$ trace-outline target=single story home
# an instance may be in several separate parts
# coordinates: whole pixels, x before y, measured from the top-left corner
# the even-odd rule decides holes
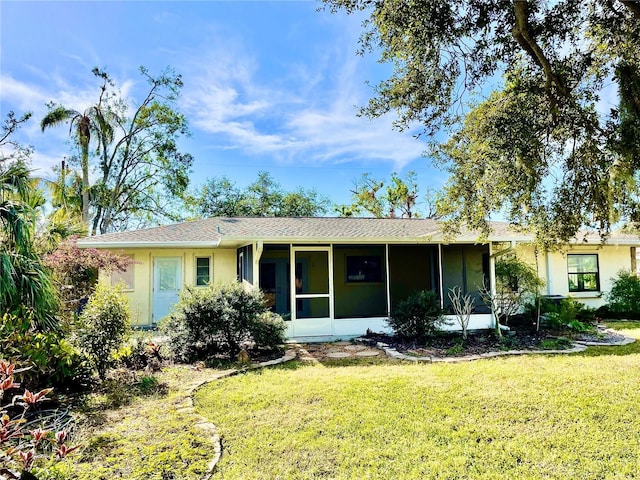
[[[444,308],[449,306],[448,291],[455,286],[477,298],[469,329],[491,328],[493,321],[490,310],[480,299],[478,287],[484,284],[494,288],[494,260],[503,253],[514,250],[535,269],[545,281],[546,295],[572,296],[593,308],[602,305],[612,280],[621,269],[636,271],[636,247],[640,242],[636,235],[614,233],[603,246],[598,236],[587,236],[561,252],[540,251],[531,244],[532,236],[512,231],[506,223],[495,223],[488,241],[479,242],[477,232],[465,232],[452,240],[445,238],[437,221],[429,219],[316,218],[212,218],[139,230],[106,234],[78,240],[79,247],[105,249],[131,256],[135,262],[127,272],[112,275],[111,282],[124,282],[136,326],[153,326],[172,309],[184,285],[203,286],[213,282],[240,281],[263,290],[271,308],[287,321],[289,337],[303,340],[353,337],[371,331],[387,330],[386,321],[395,304],[415,290],[435,290]]]

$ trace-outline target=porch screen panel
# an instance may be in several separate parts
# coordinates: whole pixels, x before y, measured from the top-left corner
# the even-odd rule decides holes
[[[390,245],[389,250],[390,288],[392,309],[400,301],[404,300],[414,292],[422,290],[434,290],[439,297],[439,289],[438,276],[439,272],[438,263],[438,251],[437,246],[427,245]]]
[[[475,301],[475,313],[487,312],[486,306],[482,300],[478,289],[489,280],[489,251],[487,245],[448,245],[442,247],[442,260],[444,307],[450,309],[451,303],[448,297],[449,290],[456,286],[460,287],[464,294],[470,294]]]
[[[304,298],[296,300],[296,319],[325,318],[329,317],[330,312],[329,309],[329,298]]]
[[[296,280],[296,293],[301,294],[329,294],[329,288],[328,253],[325,251],[306,251],[302,252],[296,252],[295,256],[296,266],[295,270]]]
[[[376,245],[363,247],[353,246],[335,246],[333,251],[334,265],[334,314],[336,318],[357,318],[380,317],[385,316],[387,311],[385,247]]]
[[[259,269],[260,273],[259,278],[259,287],[263,291],[266,303],[272,311],[281,315],[286,320],[291,319],[290,276],[290,253],[288,245],[265,245],[260,261]]]

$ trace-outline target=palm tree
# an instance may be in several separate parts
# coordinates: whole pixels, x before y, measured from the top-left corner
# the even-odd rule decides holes
[[[82,112],[52,103],[48,105],[49,110],[40,123],[42,133],[48,128],[69,122],[69,133],[71,134],[75,125],[75,139],[80,151],[82,175],[82,222],[89,225],[90,184],[89,175],[89,150],[92,133],[97,133],[97,150],[104,148],[113,141],[113,128],[108,120],[110,114],[104,115],[103,110],[103,102],[108,85],[113,84],[108,76],[94,69],[94,74],[102,78],[104,82],[101,88],[101,93],[97,104]]]
[[[50,253],[55,250],[61,241],[73,236],[78,236],[82,237],[87,235],[88,227],[86,223],[82,222],[82,200],[81,196],[82,186],[82,180],[78,173],[69,169],[64,159],[60,168],[53,168],[58,174],[56,180],[50,180],[42,178],[34,178],[34,191],[39,191],[44,198],[40,185],[44,185],[48,187],[51,203],[53,210],[45,216],[41,206],[33,205],[40,213],[35,232],[35,245],[37,252],[41,255]]]
[[[92,124],[92,120],[90,116],[91,108],[83,113],[78,111],[61,106],[55,106],[51,105],[49,111],[42,120],[40,125],[43,132],[48,128],[68,122],[70,123],[70,135],[75,124],[76,128],[75,133],[77,143],[80,150],[82,174],[82,222],[88,224],[89,220],[89,190],[90,186],[89,181],[89,146],[91,138]]]
[[[29,170],[22,161],[10,162],[4,156],[0,161],[0,314],[8,313],[30,316],[36,327],[42,330],[57,328],[58,323],[55,314],[57,310],[57,301],[48,273],[41,263],[34,246],[33,238],[35,223],[35,216],[33,204],[38,202],[37,195],[32,190]]]

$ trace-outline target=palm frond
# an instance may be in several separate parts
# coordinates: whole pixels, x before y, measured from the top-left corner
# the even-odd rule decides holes
[[[40,125],[43,133],[46,128],[57,126],[73,119],[81,113],[74,110],[66,108],[62,106],[57,106],[49,111],[41,121]]]
[[[19,161],[10,164],[5,168],[0,171],[0,191],[2,194],[2,198],[10,198],[14,195],[21,197],[26,196],[29,190],[30,172],[28,168],[24,162]]]
[[[41,330],[54,330],[58,328],[58,321],[54,314],[58,308],[54,289],[49,276],[37,257],[32,255],[23,255],[16,252],[7,251],[3,249],[0,253],[0,312],[21,315],[32,313],[35,327]]]
[[[97,107],[94,107],[94,128],[97,127],[97,132],[101,139],[103,139],[106,144],[109,144],[113,142],[114,135],[114,131],[113,127],[109,121],[105,117],[101,109]]]

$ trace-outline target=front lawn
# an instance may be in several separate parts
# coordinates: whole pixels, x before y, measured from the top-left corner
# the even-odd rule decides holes
[[[262,478],[452,478],[630,478],[637,475],[640,422],[640,350],[634,344],[621,355],[620,347],[600,347],[596,355],[534,355],[457,364],[417,364],[388,362],[373,364],[294,364],[240,375],[215,382],[197,392],[196,403],[199,412],[216,424],[223,439],[224,453],[215,476],[229,479]],[[640,325],[625,324],[624,331],[640,337]]]
[[[217,372],[209,369],[197,370],[183,366],[167,368],[155,377],[165,388],[157,392],[137,392],[130,386],[113,381],[100,392],[93,393],[84,398],[84,404],[74,406],[74,414],[78,420],[72,443],[82,445],[82,448],[54,467],[55,473],[50,478],[57,480],[108,480],[119,478],[130,480],[201,480],[213,455],[213,444],[195,424],[201,419],[186,407],[187,392],[193,385],[214,377]]]

